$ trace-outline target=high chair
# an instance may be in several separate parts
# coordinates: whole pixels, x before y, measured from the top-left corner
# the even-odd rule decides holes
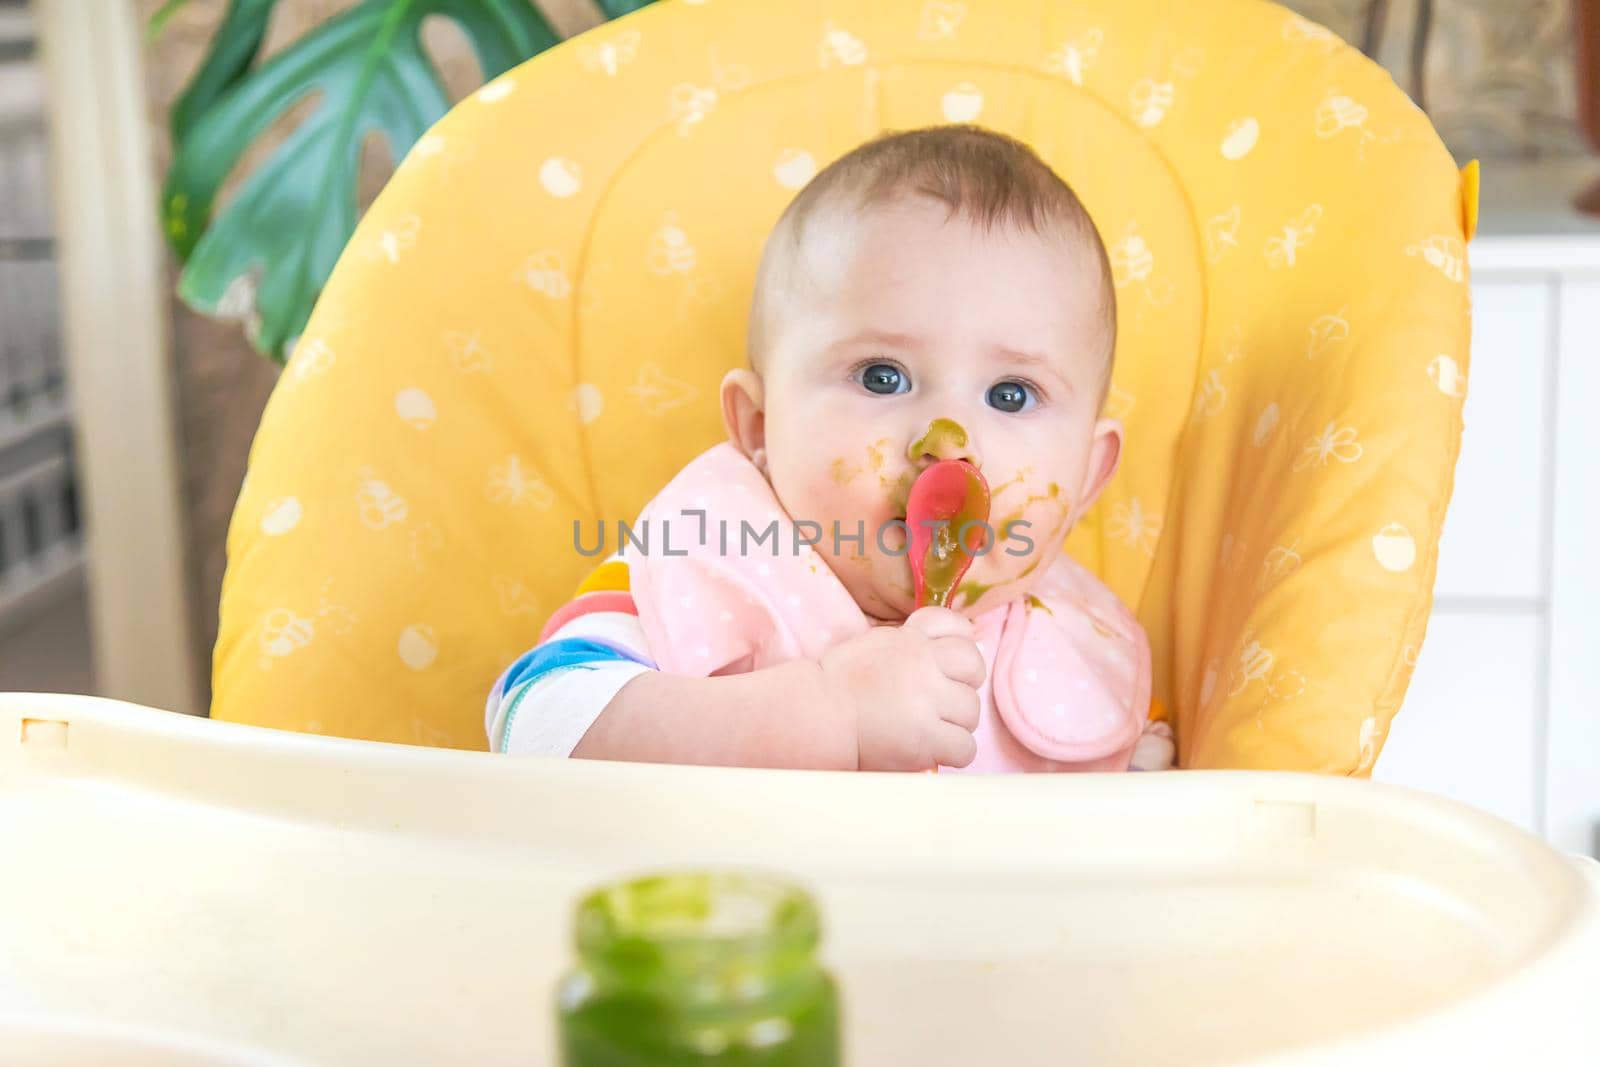
[[[1182,767],[1291,769],[1367,775],[1405,692],[1431,607],[1437,545],[1459,442],[1469,326],[1465,248],[1476,219],[1476,167],[1459,172],[1430,125],[1380,68],[1322,28],[1268,2],[1145,0],[667,0],[545,53],[478,90],[415,146],[351,240],[266,409],[230,533],[214,677],[213,717],[295,730],[430,745],[484,748],[483,700],[494,680],[598,561],[574,549],[574,522],[629,520],[683,463],[722,437],[716,384],[743,357],[747,304],[763,238],[787,202],[818,168],[882,130],[974,122],[1027,141],[1078,191],[1104,236],[1114,270],[1121,326],[1108,411],[1127,427],[1123,468],[1067,546],[1137,611],[1155,655],[1154,714],[1172,721]]]

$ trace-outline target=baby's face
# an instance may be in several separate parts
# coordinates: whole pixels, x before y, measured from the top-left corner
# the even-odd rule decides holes
[[[985,233],[926,198],[912,197],[843,225],[820,224],[808,236],[784,293],[773,302],[763,367],[765,457],[770,484],[792,519],[816,521],[824,532],[817,548],[869,616],[899,619],[915,608],[903,530],[891,521],[904,518],[908,488],[920,470],[938,459],[963,458],[978,466],[991,488],[995,546],[973,562],[950,605],[970,615],[1018,597],[1056,560],[1069,527],[1098,494],[1116,466],[1121,428],[1098,415],[1107,360],[1097,268],[1091,252],[1006,226]],[[865,525],[865,545],[833,540],[834,521],[846,535]]]

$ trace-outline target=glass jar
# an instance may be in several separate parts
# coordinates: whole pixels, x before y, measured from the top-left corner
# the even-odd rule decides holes
[[[810,895],[783,880],[736,872],[698,872],[647,877],[598,890],[579,902],[574,937],[579,960],[558,990],[559,1038],[565,1067],[665,1067],[691,1064],[703,1067],[835,1067],[839,1062],[839,1019],[835,983],[816,958],[821,923]]]

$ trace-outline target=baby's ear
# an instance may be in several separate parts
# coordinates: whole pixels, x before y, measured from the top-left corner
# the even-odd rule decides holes
[[[764,398],[764,385],[759,375],[746,367],[728,371],[721,384],[721,407],[728,439],[746,458],[754,462],[765,453]]]
[[[1074,515],[1074,521],[1089,509],[1102,493],[1119,466],[1123,441],[1123,429],[1119,419],[1101,418],[1095,425],[1083,482],[1079,493]]]

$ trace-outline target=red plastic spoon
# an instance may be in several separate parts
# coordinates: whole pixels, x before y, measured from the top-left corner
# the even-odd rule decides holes
[[[909,552],[917,608],[929,605],[946,606],[951,594],[972,563],[974,550],[981,550],[991,535],[986,527],[992,501],[987,483],[976,467],[966,461],[953,459],[934,462],[917,477],[907,498],[906,519],[909,529]],[[962,528],[967,525],[964,539]]]

